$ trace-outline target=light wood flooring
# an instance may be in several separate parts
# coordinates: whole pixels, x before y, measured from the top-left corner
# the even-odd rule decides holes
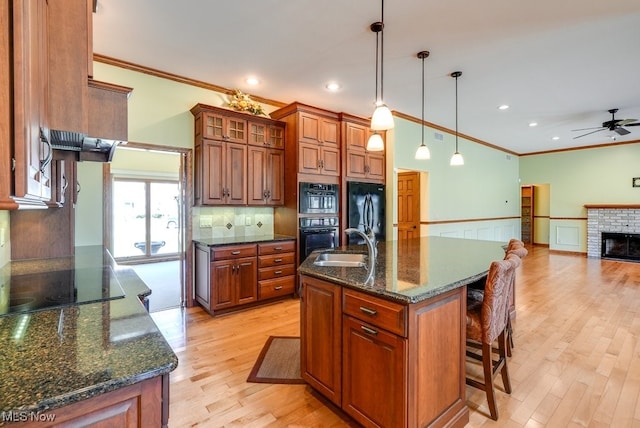
[[[489,420],[485,393],[467,386],[467,402],[470,409],[470,427],[492,426],[509,427],[640,427],[640,264],[589,259],[583,256],[551,253],[546,248],[534,247],[518,270],[516,293],[515,347],[508,363],[513,390],[511,396],[503,392],[501,380],[497,377],[499,421]],[[267,306],[213,319],[199,308],[178,309],[154,313],[154,318],[179,357],[179,366],[171,375],[170,427],[286,427],[338,427],[350,426],[304,385],[278,385],[246,383],[246,379],[266,339],[271,335],[295,336],[299,334],[299,305],[297,300],[289,300]]]

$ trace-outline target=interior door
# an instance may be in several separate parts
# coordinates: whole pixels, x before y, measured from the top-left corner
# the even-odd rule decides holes
[[[397,185],[398,225],[398,240],[402,240],[420,237],[420,185],[419,174],[415,172],[398,173]]]

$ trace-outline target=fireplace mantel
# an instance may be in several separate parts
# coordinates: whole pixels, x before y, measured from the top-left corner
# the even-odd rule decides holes
[[[584,207],[588,209],[640,209],[640,204],[585,204]]]

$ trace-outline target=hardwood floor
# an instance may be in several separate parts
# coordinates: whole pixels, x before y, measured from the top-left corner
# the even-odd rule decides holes
[[[467,386],[467,402],[470,408],[470,427],[556,427],[579,426],[602,427],[640,427],[640,264],[589,259],[583,256],[551,253],[545,248],[529,246],[529,254],[518,271],[516,294],[517,317],[514,323],[514,351],[508,362],[513,393],[509,395],[503,392],[501,380],[496,379],[499,419],[496,423],[489,418],[485,393]],[[278,385],[246,383],[246,379],[266,339],[271,335],[299,335],[299,306],[297,300],[286,300],[269,306],[216,318],[211,317],[199,308],[158,312],[152,315],[179,357],[179,366],[171,375],[170,428],[200,426],[285,427],[334,427],[350,426],[304,385]],[[469,371],[477,370],[469,363]]]

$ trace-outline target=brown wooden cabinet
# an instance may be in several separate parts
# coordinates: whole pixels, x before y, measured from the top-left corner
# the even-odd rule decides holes
[[[211,263],[211,288],[212,300],[211,309],[212,311],[245,304],[257,301],[257,291],[256,287],[257,271],[257,266],[255,257],[244,257],[235,259],[219,261],[215,261]]]
[[[265,300],[288,295],[292,295],[295,291],[295,276],[296,270],[295,259],[295,240],[288,241],[278,241],[270,243],[262,243],[258,244],[258,296],[259,300]]]
[[[366,149],[368,140],[372,133],[369,127],[368,123],[365,119],[341,113],[343,144],[342,142],[344,164],[343,167],[343,175],[347,180],[352,179],[362,181],[380,183],[384,184],[385,180],[385,164],[386,160],[384,151],[378,152],[371,152]]]
[[[534,244],[534,186],[530,185],[521,186],[521,240],[526,244]]]
[[[286,122],[287,126],[287,152],[288,164],[296,167],[295,172],[288,165],[287,170],[302,174],[310,174],[331,177],[340,177],[340,124],[337,114],[324,110],[298,103],[294,103],[271,113],[272,118]]]
[[[284,190],[284,152],[285,124],[266,118],[250,117],[246,114],[197,103],[191,110],[195,117],[194,170],[195,178],[194,187],[195,191],[194,200],[195,205],[264,205],[277,206],[283,204]]]
[[[210,246],[195,242],[195,299],[212,315],[218,312],[223,313],[260,302],[293,295],[295,291],[295,240],[279,240],[250,244]]]
[[[285,133],[285,127],[284,123],[276,122],[270,119],[258,120],[258,118],[253,118],[248,121],[249,131],[248,144],[252,145],[277,149],[284,149]]]
[[[301,368],[303,378],[315,389],[336,404],[365,427],[464,426],[468,420],[468,411],[465,398],[465,315],[466,289],[463,287],[414,304],[406,305],[301,274]]]
[[[227,143],[220,141],[204,139],[196,149],[196,161],[197,177],[201,173],[200,183],[196,183],[196,203],[203,205],[241,205],[247,203],[246,174],[247,146],[243,144]]]
[[[247,119],[229,115],[223,112],[209,111],[203,111],[199,118],[196,118],[196,137],[200,134],[203,138],[222,141],[238,143],[247,143]]]
[[[248,151],[248,184],[248,205],[264,205],[279,206],[284,203],[284,157],[285,155],[283,150],[249,146]]]
[[[14,43],[8,47],[13,56],[8,58],[13,77],[12,100],[9,104],[9,109],[13,108],[13,135],[6,141],[13,141],[13,161],[15,168],[13,178],[12,194],[17,202],[29,205],[33,200],[38,205],[51,198],[51,164],[53,153],[50,142],[48,119],[48,87],[49,83],[48,50],[48,6],[46,0],[23,1],[13,0],[11,9],[4,12],[3,21],[14,30],[9,39]],[[11,161],[7,160],[5,165],[11,169]],[[3,183],[3,187],[11,186],[11,183]],[[11,96],[1,101],[6,104]]]
[[[195,295],[196,299],[208,312],[212,313],[217,310],[226,309],[253,302],[257,300],[257,247],[255,243],[246,245],[239,245],[215,247],[210,247],[202,245],[196,245],[196,280]]]
[[[313,277],[301,276],[301,297],[302,301],[301,310],[301,373],[304,380],[338,406],[342,404],[342,356],[341,352],[342,340],[342,320],[341,301],[342,295],[341,288]]]
[[[49,410],[45,412],[56,417],[50,421],[38,420],[16,424],[21,427],[34,427],[83,426],[102,427],[115,426],[129,428],[154,427],[167,427],[169,414],[169,374],[159,376],[109,392],[102,394],[59,408]]]

